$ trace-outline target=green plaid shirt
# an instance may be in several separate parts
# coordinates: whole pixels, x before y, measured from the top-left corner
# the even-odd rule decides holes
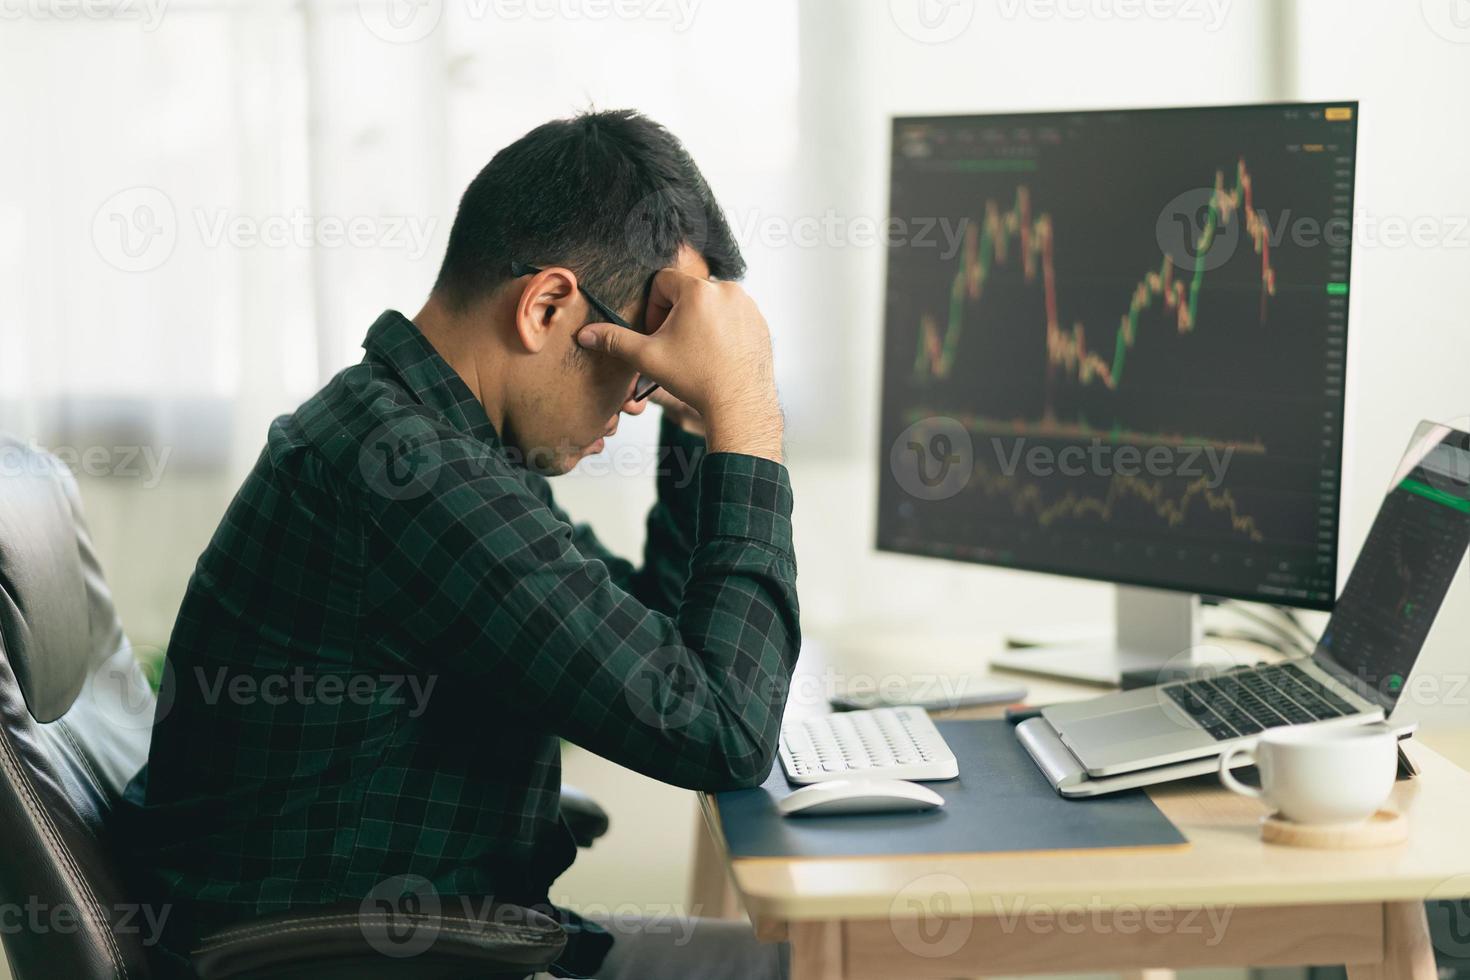
[[[783,466],[751,455],[705,454],[703,441],[665,423],[643,568],[615,557],[556,506],[546,480],[519,464],[469,390],[408,319],[389,310],[367,334],[365,358],[270,428],[267,444],[196,566],[171,637],[148,765],[131,788],[139,859],[155,884],[154,894],[194,920],[189,932],[271,913],[362,899],[401,875],[426,880],[435,893],[539,904],[576,852],[559,814],[560,737],[660,781],[705,791],[755,785],[770,772],[799,636],[789,479]]]

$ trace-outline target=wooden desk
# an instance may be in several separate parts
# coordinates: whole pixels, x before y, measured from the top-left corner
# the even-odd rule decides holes
[[[1470,897],[1470,850],[1465,829],[1470,810],[1470,775],[1425,745],[1411,743],[1410,752],[1423,771],[1420,779],[1397,785],[1393,802],[1411,821],[1409,841],[1380,850],[1322,852],[1266,845],[1258,837],[1261,806],[1202,781],[1168,785],[1150,791],[1155,802],[1192,842],[1187,850],[792,860],[763,858],[729,861],[712,799],[700,797],[709,833],[696,862],[695,905],[707,915],[730,911],[730,886],[763,939],[793,943],[793,980],[930,978],[1214,966],[1346,965],[1354,979],[1383,977],[1434,980],[1434,959],[1422,904],[1425,899]],[[1043,682],[1049,696],[1097,692]]]

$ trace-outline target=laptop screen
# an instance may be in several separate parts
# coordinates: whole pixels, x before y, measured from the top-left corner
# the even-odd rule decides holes
[[[1470,435],[1448,427],[1422,423],[1376,517],[1316,651],[1316,660],[1338,676],[1349,675],[1357,681],[1354,687],[1390,711],[1396,703],[1470,544]]]

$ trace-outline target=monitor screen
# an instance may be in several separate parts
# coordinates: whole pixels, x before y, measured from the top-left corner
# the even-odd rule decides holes
[[[1335,591],[1357,106],[1345,103],[894,119],[882,386],[878,545],[881,549],[1138,585],[1328,609]]]
[[[1351,571],[1315,654],[1322,666],[1353,678],[1389,711],[1396,703],[1470,545],[1470,435],[1444,426],[1423,425],[1391,485]]]

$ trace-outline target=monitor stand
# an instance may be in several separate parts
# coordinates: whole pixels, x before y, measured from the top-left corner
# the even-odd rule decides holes
[[[992,667],[1112,687],[1118,686],[1125,671],[1205,666],[1226,654],[1202,647],[1202,622],[1199,595],[1116,585],[1116,624],[1114,637],[1108,641],[1009,649],[991,657]]]

